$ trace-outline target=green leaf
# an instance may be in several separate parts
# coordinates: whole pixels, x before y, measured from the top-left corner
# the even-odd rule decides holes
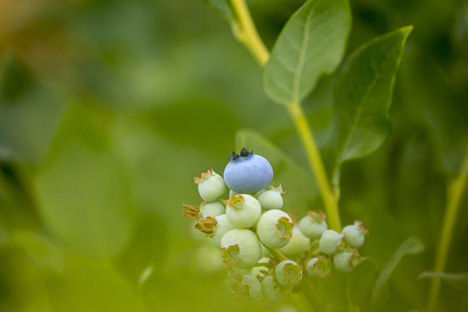
[[[131,201],[122,165],[114,152],[106,135],[107,129],[103,126],[105,119],[97,110],[90,114],[89,107],[77,106],[72,106],[63,123],[52,148],[51,154],[44,165],[38,169],[34,182],[39,211],[48,231],[72,248],[94,259],[107,259],[114,256],[122,250],[130,235],[133,224],[133,205]]]
[[[204,0],[204,2],[205,2],[213,8],[224,18],[229,21],[233,21],[234,20],[234,16],[232,12],[231,8],[227,0]]]
[[[377,38],[362,46],[349,57],[338,78],[334,92],[334,117],[323,139],[324,144],[323,153],[330,176],[338,185],[339,167],[344,161],[355,158],[364,156],[373,152],[385,141],[391,132],[392,126],[388,116],[396,74],[402,57],[405,41],[413,27],[407,26]]]
[[[446,282],[448,284],[455,289],[460,290],[466,292],[468,291],[468,273],[453,274],[449,273],[437,272],[424,272],[418,277],[421,278],[439,278]]]
[[[400,246],[389,261],[385,266],[379,276],[373,290],[371,302],[371,311],[377,311],[381,309],[384,305],[389,296],[388,283],[390,277],[396,267],[404,255],[409,254],[414,255],[422,252],[424,248],[420,240],[415,237],[411,237],[404,241]]]
[[[351,16],[348,0],[309,0],[290,18],[280,35],[272,51],[271,56],[264,70],[264,87],[267,94],[278,103],[287,104],[294,102],[299,102],[314,89],[320,76],[333,72],[342,60],[351,23]]]
[[[277,187],[280,183],[287,192],[284,196],[284,208],[286,211],[291,210],[296,213],[300,213],[298,217],[302,216],[306,211],[317,207],[316,203],[318,196],[317,188],[315,180],[307,173],[310,171],[299,168],[289,157],[270,141],[255,130],[247,129],[241,129],[236,134],[236,150],[239,151],[243,146],[250,150],[253,149],[255,153],[263,156],[268,159],[272,166],[274,171],[274,177],[273,182]]]
[[[319,295],[319,296],[327,306],[332,306],[334,310],[340,310],[355,311],[354,307],[359,306],[368,301],[375,281],[376,273],[376,267],[375,262],[368,258],[364,258],[360,264],[352,271],[348,273],[339,271],[334,269],[330,277],[322,278],[313,277],[312,280]]]

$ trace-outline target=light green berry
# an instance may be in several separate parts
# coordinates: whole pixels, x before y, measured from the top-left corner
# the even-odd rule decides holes
[[[280,287],[275,283],[273,276],[268,276],[263,279],[261,283],[263,296],[268,301],[273,303],[276,302],[280,301],[282,298],[280,291]]]
[[[302,277],[302,266],[291,260],[284,260],[277,265],[275,269],[275,274],[279,284],[284,286],[291,287],[297,285],[301,281]]]
[[[325,221],[325,216],[322,211],[318,213],[316,212],[310,211],[308,215],[301,219],[299,223],[299,227],[304,236],[314,239],[320,238],[324,231],[326,231],[328,227]]]
[[[216,226],[214,228],[212,236],[210,238],[212,243],[215,247],[220,248],[221,246],[221,240],[224,235],[229,231],[236,228],[229,222],[229,221],[226,215],[225,214],[218,216],[214,217],[217,222]]]
[[[253,196],[245,194],[233,196],[225,202],[227,204],[226,209],[226,214],[229,220],[235,227],[240,228],[250,228],[256,224],[261,214],[262,210],[260,203]]]
[[[267,189],[256,194],[256,196],[261,205],[263,209],[267,210],[274,209],[282,209],[283,205],[283,200],[282,195],[283,191],[281,185],[280,186],[276,188],[272,186],[268,187]]]
[[[252,231],[245,229],[234,229],[227,232],[221,239],[221,247],[222,255],[226,264],[246,269],[254,266],[263,256],[260,243],[256,235]]]
[[[242,278],[242,282],[241,284],[248,287],[251,298],[256,299],[260,299],[263,297],[262,290],[260,282],[255,276],[251,275],[243,275]]]
[[[328,255],[333,255],[337,253],[342,240],[341,236],[336,231],[330,230],[326,230],[322,235],[319,242],[320,250],[324,253]]]
[[[292,233],[292,237],[287,245],[279,249],[282,253],[291,258],[294,258],[303,256],[304,252],[308,251],[310,243],[310,239],[304,236],[297,226],[294,226]]]
[[[356,221],[353,225],[349,225],[344,227],[342,231],[343,237],[346,242],[352,247],[355,248],[360,248],[363,244],[365,240],[365,236],[369,232],[362,226],[362,222],[358,221]]]
[[[209,170],[205,173],[201,173],[201,178],[195,177],[194,179],[196,184],[198,184],[198,189],[199,193],[203,200],[209,202],[213,202],[224,194],[228,190],[223,179],[219,174],[216,174],[213,170]]]
[[[287,245],[292,236],[293,222],[288,214],[283,211],[277,209],[269,210],[262,214],[257,224],[257,234],[260,240],[266,247],[270,248],[275,249],[283,247]]]
[[[312,276],[325,277],[330,276],[331,272],[331,264],[329,260],[324,256],[321,256],[313,258],[307,263],[306,268],[308,275],[312,277]]]
[[[206,201],[202,202],[200,206],[201,214],[202,218],[206,218],[209,216],[213,217],[225,214],[225,207],[222,203],[217,201],[213,202],[204,202]]]
[[[345,272],[349,272],[351,271],[359,264],[360,260],[360,255],[355,251],[344,251],[338,253],[334,255],[333,259],[334,263],[336,269]]]

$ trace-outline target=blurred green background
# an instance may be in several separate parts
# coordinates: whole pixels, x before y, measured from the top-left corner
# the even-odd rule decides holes
[[[261,70],[246,50],[233,39],[229,25],[201,0],[63,0],[0,0],[0,311],[239,311],[230,298],[217,251],[193,231],[190,220],[182,217],[182,203],[196,205],[201,201],[192,178],[211,168],[222,174],[231,150],[242,144],[271,160],[276,171],[274,182],[284,185],[286,208],[301,218],[307,210],[323,208],[315,196],[305,156],[286,109],[270,101],[262,91]],[[423,254],[404,258],[391,279],[388,312],[425,307],[429,280],[417,280],[419,274],[432,268],[447,198],[447,188],[459,170],[468,140],[468,5],[467,1],[411,0],[352,0],[353,24],[347,55],[366,41],[404,25],[414,24],[396,83],[391,113],[395,128],[389,141],[373,155],[343,166],[341,210],[344,225],[360,219],[372,233],[361,252],[374,258],[380,270],[405,238],[416,234],[426,246]],[[249,5],[261,35],[270,49],[287,18],[304,2],[297,0],[250,0]],[[332,77],[325,77],[303,106],[318,138],[330,119]],[[446,271],[454,273],[467,271],[468,200],[464,196]],[[443,286],[441,299],[446,311],[456,311],[463,294]],[[249,305],[245,310],[279,310],[286,307]]]

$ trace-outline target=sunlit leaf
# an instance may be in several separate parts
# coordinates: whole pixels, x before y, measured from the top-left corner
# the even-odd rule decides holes
[[[376,150],[388,137],[393,127],[388,117],[388,112],[391,102],[394,83],[398,68],[402,57],[404,45],[407,37],[412,29],[411,25],[377,38],[362,46],[350,56],[345,64],[336,84],[334,92],[334,117],[324,138],[324,158],[327,164],[330,175],[338,185],[339,167],[344,161],[355,158],[364,156]]]
[[[294,102],[299,102],[314,89],[320,76],[333,72],[342,60],[351,23],[351,17],[348,0],[309,0],[291,17],[281,33],[272,51],[271,56],[264,70],[264,87],[267,94],[278,103],[287,104]]]
[[[379,276],[375,285],[372,293],[371,306],[371,311],[377,311],[381,309],[384,305],[389,296],[388,283],[390,277],[396,267],[404,255],[414,255],[422,252],[424,248],[420,240],[415,237],[410,237],[404,242],[403,242],[385,266]]]
[[[455,289],[466,292],[468,292],[468,273],[463,273],[455,274],[451,273],[435,272],[424,272],[418,277],[421,278],[439,278],[446,282],[448,284]]]

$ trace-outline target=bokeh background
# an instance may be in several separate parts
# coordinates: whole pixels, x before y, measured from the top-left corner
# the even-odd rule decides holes
[[[323,208],[315,196],[305,156],[286,109],[270,101],[262,91],[261,70],[243,46],[234,40],[229,25],[201,0],[0,0],[0,311],[192,311],[285,310],[290,306],[236,306],[230,298],[217,251],[192,229],[191,220],[182,217],[182,203],[197,205],[201,202],[192,178],[209,169],[222,173],[232,150],[244,144],[272,161],[276,173],[274,181],[284,185],[286,208],[301,218],[307,210]],[[395,126],[391,137],[382,148],[369,157],[348,163],[343,167],[341,210],[343,223],[348,224],[359,218],[372,233],[361,252],[374,258],[380,270],[405,238],[417,235],[426,247],[422,254],[404,258],[391,278],[388,311],[400,311],[425,307],[430,280],[417,279],[419,274],[432,269],[450,182],[457,176],[468,141],[468,2],[453,0],[352,0],[353,24],[347,54],[376,36],[409,24],[415,25],[407,44],[395,88],[391,114]],[[263,40],[270,49],[287,18],[304,2],[299,0],[252,0],[248,2]],[[331,93],[334,77],[324,77],[315,92],[303,103],[317,139],[331,117]],[[468,224],[467,199],[464,195],[446,271],[467,272],[468,254],[466,242]],[[463,294],[443,285],[441,299],[446,311],[456,311]]]

